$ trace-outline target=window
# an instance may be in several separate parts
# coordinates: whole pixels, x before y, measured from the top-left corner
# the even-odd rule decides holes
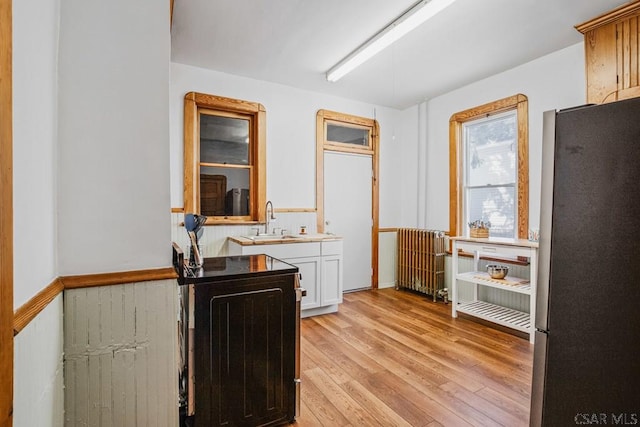
[[[234,223],[264,221],[264,214],[266,179],[265,156],[266,146],[265,123],[266,114],[263,106],[257,103],[191,92],[185,96],[184,129],[185,184],[184,205],[185,212],[199,213],[208,217],[207,223]]]
[[[470,222],[478,220],[491,223],[490,237],[526,238],[528,226],[528,118],[527,98],[523,95],[517,95],[467,110],[453,115],[450,121],[450,236],[468,235]]]
[[[331,121],[326,121],[326,135],[325,140],[328,145],[350,144],[352,148],[359,147],[371,149],[371,128],[353,124],[339,123]]]

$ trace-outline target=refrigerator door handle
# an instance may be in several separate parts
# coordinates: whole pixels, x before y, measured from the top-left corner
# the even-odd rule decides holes
[[[538,269],[536,297],[535,327],[542,330],[548,330],[548,315],[551,247],[553,194],[555,167],[555,138],[556,110],[543,112],[543,137],[541,183],[540,223]]]
[[[542,425],[544,401],[544,389],[546,373],[548,335],[546,331],[536,330],[535,335],[532,384],[531,393],[531,400],[530,423],[530,427],[537,427]]]

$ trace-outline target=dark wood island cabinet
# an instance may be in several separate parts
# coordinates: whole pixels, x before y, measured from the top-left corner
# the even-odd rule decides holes
[[[286,424],[295,421],[299,404],[299,337],[300,301],[303,291],[299,288],[296,267],[266,255],[258,255],[206,258],[202,268],[192,269],[185,267],[179,253],[174,253],[174,263],[178,272],[181,296],[181,374],[180,378],[182,410],[181,426],[270,426]]]

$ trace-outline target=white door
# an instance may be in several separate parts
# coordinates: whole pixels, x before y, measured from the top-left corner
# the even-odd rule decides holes
[[[324,206],[325,232],[330,232],[343,237],[343,275],[345,292],[360,289],[371,288],[372,284],[372,156],[324,151]]]

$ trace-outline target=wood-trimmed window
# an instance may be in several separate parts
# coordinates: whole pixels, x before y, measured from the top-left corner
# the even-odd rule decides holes
[[[450,236],[466,235],[468,231],[468,222],[479,220],[491,222],[492,216],[495,220],[492,225],[497,225],[496,232],[502,227],[503,232],[511,227],[514,238],[526,238],[528,230],[529,191],[528,121],[528,101],[526,96],[519,94],[456,113],[450,118]],[[498,179],[494,182],[485,176],[496,175],[494,170],[485,174],[471,171],[489,163],[495,164],[495,168],[504,168],[507,162],[506,158],[498,159],[501,154],[496,154],[496,150],[508,151],[510,146],[512,153],[501,155],[513,162],[506,168],[516,170],[513,179],[505,178]],[[502,215],[498,209],[513,208],[512,225],[502,220],[507,215]],[[484,140],[472,141],[474,125],[478,128],[478,133],[483,135]],[[498,128],[483,132],[481,126]],[[507,130],[509,122],[513,122],[513,129]],[[496,203],[502,207],[495,208]],[[477,177],[475,182],[471,177]],[[508,175],[506,170],[503,175]]]
[[[208,224],[231,224],[264,221],[266,197],[266,112],[264,107],[258,103],[193,92],[189,92],[184,99],[184,212],[206,215]]]

